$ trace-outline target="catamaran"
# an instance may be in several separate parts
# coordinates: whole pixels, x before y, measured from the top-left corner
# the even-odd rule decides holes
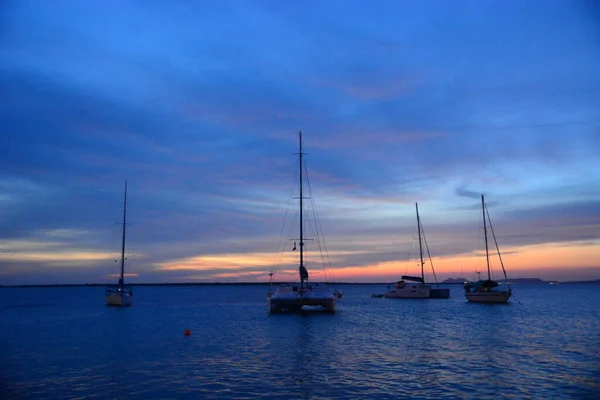
[[[495,235],[483,195],[482,194],[481,199],[483,218],[486,255],[487,269],[487,280],[480,279],[476,282],[471,282],[464,285],[465,295],[466,299],[470,302],[489,303],[507,303],[512,293],[510,287],[506,290],[500,288],[499,283],[493,280],[491,276],[488,242],[487,228],[486,219],[489,223],[504,276],[505,282],[508,280]]]
[[[439,287],[436,280],[435,287],[425,282],[423,251],[423,247],[422,243],[424,234],[419,214],[418,203],[415,203],[417,221],[420,261],[421,276],[413,276],[403,275],[399,281],[385,294],[381,295],[374,295],[371,297],[400,298],[423,299],[426,298],[449,298],[449,289]],[[431,265],[435,279],[435,271],[433,268],[433,263]],[[429,250],[427,246],[428,255]],[[431,256],[429,258],[431,262]]]
[[[303,200],[307,198],[303,196],[303,165],[302,132],[299,132],[299,232],[299,272],[300,284],[282,284],[273,293],[272,286],[274,273],[270,271],[270,286],[267,295],[267,308],[270,313],[277,313],[286,311],[293,312],[297,312],[306,307],[314,307],[326,312],[335,312],[336,300],[342,298],[342,291],[329,289],[327,285],[319,283],[313,284],[308,283],[309,274],[304,262],[305,241],[304,232],[304,224],[303,213],[304,209]],[[294,244],[294,251],[296,248],[296,244]]]
[[[109,306],[115,306],[119,307],[126,306],[131,306],[133,293],[131,286],[124,284],[125,251],[126,231],[127,192],[127,182],[125,182],[124,204],[122,228],[122,239],[121,254],[120,273],[120,277],[117,285],[111,285],[107,286],[105,295],[106,297],[106,304]]]

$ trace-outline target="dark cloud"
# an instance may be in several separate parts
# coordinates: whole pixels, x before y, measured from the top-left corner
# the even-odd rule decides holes
[[[481,194],[469,190],[464,187],[457,187],[455,190],[456,195],[473,199],[479,199],[481,196]]]

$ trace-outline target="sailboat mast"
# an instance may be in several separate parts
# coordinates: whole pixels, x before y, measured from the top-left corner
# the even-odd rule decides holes
[[[124,272],[125,250],[126,227],[126,216],[127,194],[127,181],[125,181],[124,204],[123,218],[122,237],[122,242],[121,263],[121,267],[119,284],[122,290],[123,289],[124,283]]]
[[[300,273],[301,289],[303,289],[304,282],[303,269],[303,249],[304,245],[303,230],[303,180],[302,143],[302,134],[299,130],[299,167],[300,171],[299,176],[299,204],[300,234]]]
[[[422,243],[421,230],[421,226],[418,208],[418,203],[415,203],[416,209],[417,220],[418,230],[419,245],[420,257],[421,277],[424,284],[424,263],[423,258]]]
[[[490,266],[489,259],[489,251],[488,246],[487,229],[486,222],[485,207],[484,196],[482,193],[481,197],[484,228],[485,245],[486,251],[486,257],[488,276],[488,280],[491,280]]]

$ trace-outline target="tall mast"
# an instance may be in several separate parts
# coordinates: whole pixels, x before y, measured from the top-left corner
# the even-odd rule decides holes
[[[126,216],[127,194],[127,181],[125,181],[124,204],[123,218],[122,239],[121,265],[120,277],[119,284],[122,290],[124,286],[124,272],[125,250],[126,227]]]
[[[421,226],[419,214],[418,209],[418,203],[415,203],[416,209],[417,220],[418,230],[419,243],[420,259],[421,273],[421,277],[424,284],[424,265],[423,256],[422,245],[421,230]]]
[[[482,208],[484,227],[485,244],[486,252],[486,257],[488,276],[488,280],[491,280],[490,266],[489,259],[488,241],[487,236],[487,230],[486,221],[485,208],[484,195],[482,194],[481,196]]]
[[[303,249],[304,245],[303,230],[303,168],[302,155],[303,157],[302,148],[302,134],[299,130],[299,167],[300,171],[299,176],[299,206],[300,210],[299,214],[300,220],[300,271],[301,289],[303,289],[304,282],[303,269]]]

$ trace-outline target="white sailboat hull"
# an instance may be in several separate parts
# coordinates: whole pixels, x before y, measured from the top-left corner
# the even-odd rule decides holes
[[[107,291],[106,296],[106,304],[109,306],[115,306],[119,307],[130,306],[132,305],[132,291],[120,291]]]
[[[426,285],[412,285],[408,284],[402,288],[395,288],[384,294],[384,298],[410,298],[415,299],[426,298],[430,298],[430,287]]]
[[[465,293],[465,297],[469,302],[488,303],[507,303],[512,293],[508,291],[488,291],[486,292],[481,292]]]
[[[325,312],[335,312],[335,298],[303,298],[299,297],[295,298],[274,298],[272,297],[267,299],[267,308],[269,313],[290,312],[298,312],[307,307],[320,307]]]
[[[314,287],[310,286],[302,291],[296,286],[282,286],[273,294],[269,293],[267,296],[267,309],[269,313],[290,312],[297,312],[306,307],[319,307],[322,311],[331,313],[335,312],[337,299],[342,297],[342,293],[336,290],[332,291],[323,286],[318,286]]]

